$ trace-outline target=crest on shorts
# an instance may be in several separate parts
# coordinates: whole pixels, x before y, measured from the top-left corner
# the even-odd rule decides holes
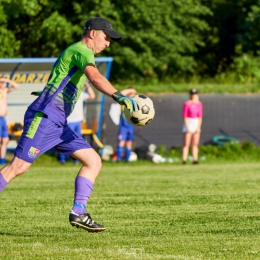
[[[34,147],[31,147],[28,153],[28,156],[31,158],[35,158],[40,152],[40,150]]]

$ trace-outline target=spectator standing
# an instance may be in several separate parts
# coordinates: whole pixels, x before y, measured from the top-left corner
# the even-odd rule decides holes
[[[202,104],[199,100],[199,98],[198,91],[194,88],[190,90],[189,95],[189,100],[185,101],[183,105],[183,109],[182,114],[184,123],[183,126],[184,143],[182,152],[182,156],[183,164],[186,164],[189,152],[189,150],[190,144],[192,148],[193,164],[198,164],[199,143],[200,139],[202,121],[203,113],[203,108]]]
[[[6,164],[5,158],[6,156],[6,151],[9,140],[7,123],[5,118],[7,114],[7,107],[8,109],[7,100],[7,94],[17,89],[19,86],[17,83],[9,79],[4,78],[0,78],[0,146],[1,144],[0,151],[0,164]],[[6,85],[8,84],[9,86]]]

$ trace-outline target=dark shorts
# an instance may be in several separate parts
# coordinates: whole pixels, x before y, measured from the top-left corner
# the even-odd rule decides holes
[[[80,135],[74,132],[68,125],[60,126],[54,123],[54,122],[47,118],[47,116],[40,112],[38,112],[28,109],[25,114],[24,121],[24,126],[23,133],[20,139],[17,147],[14,152],[15,156],[27,162],[31,163],[38,157],[45,152],[54,147],[61,153],[65,155],[65,156],[69,156],[76,151],[82,149],[91,148],[91,147],[84,138]]]
[[[8,129],[6,119],[4,117],[0,117],[0,138],[7,138],[8,136]]]
[[[74,122],[72,123],[68,123],[69,127],[74,131],[80,135],[83,135],[81,133],[82,129],[81,122]]]
[[[133,141],[134,135],[134,128],[124,127],[122,126],[119,128],[118,137],[119,135],[118,140],[121,141]]]

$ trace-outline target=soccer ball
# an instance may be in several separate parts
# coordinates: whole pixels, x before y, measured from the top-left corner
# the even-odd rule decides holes
[[[129,109],[125,107],[124,110],[124,114],[127,120],[131,123],[136,126],[144,126],[148,124],[153,120],[155,113],[153,102],[150,98],[142,94],[140,94],[133,97],[132,97],[136,102],[138,107],[138,111],[130,113]]]

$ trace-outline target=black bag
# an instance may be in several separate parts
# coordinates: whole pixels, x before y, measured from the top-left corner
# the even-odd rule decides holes
[[[149,150],[148,146],[147,145],[143,145],[143,146],[138,147],[134,149],[134,151],[137,155],[138,159],[148,159],[147,154]]]
[[[15,123],[13,127],[12,128],[13,133],[14,132],[23,130],[23,127],[21,123]]]

